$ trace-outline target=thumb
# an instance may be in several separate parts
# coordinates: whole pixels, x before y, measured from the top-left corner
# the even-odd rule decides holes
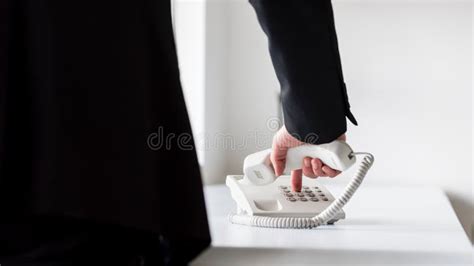
[[[279,145],[278,143],[274,143],[272,146],[271,158],[271,162],[273,166],[275,173],[276,176],[279,176],[283,174],[285,166],[287,151],[288,151],[288,147]]]

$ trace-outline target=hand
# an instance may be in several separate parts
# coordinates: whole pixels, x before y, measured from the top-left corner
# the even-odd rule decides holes
[[[330,177],[332,178],[340,174],[340,171],[335,170],[324,164],[319,159],[315,158],[305,157],[302,163],[302,169],[291,171],[291,185],[293,191],[301,191],[302,183],[302,175],[312,178],[323,177]],[[284,125],[276,134],[273,139],[271,158],[271,160],[276,176],[282,175],[285,167],[286,158],[287,152],[289,148],[296,147],[306,143],[300,141],[289,134]],[[338,140],[346,140],[345,133],[338,138]]]

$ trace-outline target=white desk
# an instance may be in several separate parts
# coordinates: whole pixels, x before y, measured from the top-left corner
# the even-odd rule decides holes
[[[212,238],[212,247],[195,260],[192,265],[311,265],[318,264],[329,265],[380,264],[403,265],[473,265],[471,245],[455,215],[447,198],[441,190],[426,188],[414,188],[362,186],[345,208],[347,218],[331,226],[325,226],[310,230],[258,228],[229,224],[227,215],[236,208],[228,190],[224,185],[205,187],[205,193]],[[341,187],[327,186],[336,196],[341,191]]]

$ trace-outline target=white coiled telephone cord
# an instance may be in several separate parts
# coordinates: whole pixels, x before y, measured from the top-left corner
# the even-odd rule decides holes
[[[343,193],[329,206],[321,213],[311,218],[291,217],[279,217],[257,216],[253,216],[237,214],[231,214],[229,218],[232,223],[237,224],[247,225],[260,227],[279,228],[283,228],[308,229],[323,225],[335,217],[336,214],[340,212],[353,195],[360,185],[374,161],[374,157],[371,153],[353,152],[352,156],[361,155],[365,155],[360,164],[359,168],[354,176],[354,177],[346,187]]]

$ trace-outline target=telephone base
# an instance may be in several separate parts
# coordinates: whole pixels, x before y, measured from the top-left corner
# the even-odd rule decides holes
[[[258,186],[253,185],[247,182],[242,175],[229,175],[226,180],[226,184],[230,189],[232,197],[237,204],[237,214],[241,215],[275,217],[292,217],[311,218],[323,211],[335,200],[331,193],[322,185],[315,180],[304,179],[303,188],[301,192],[294,192],[290,191],[290,176],[281,176],[274,182],[268,185]],[[335,217],[327,222],[327,224],[333,224],[339,220],[345,218],[345,213],[341,210]]]

